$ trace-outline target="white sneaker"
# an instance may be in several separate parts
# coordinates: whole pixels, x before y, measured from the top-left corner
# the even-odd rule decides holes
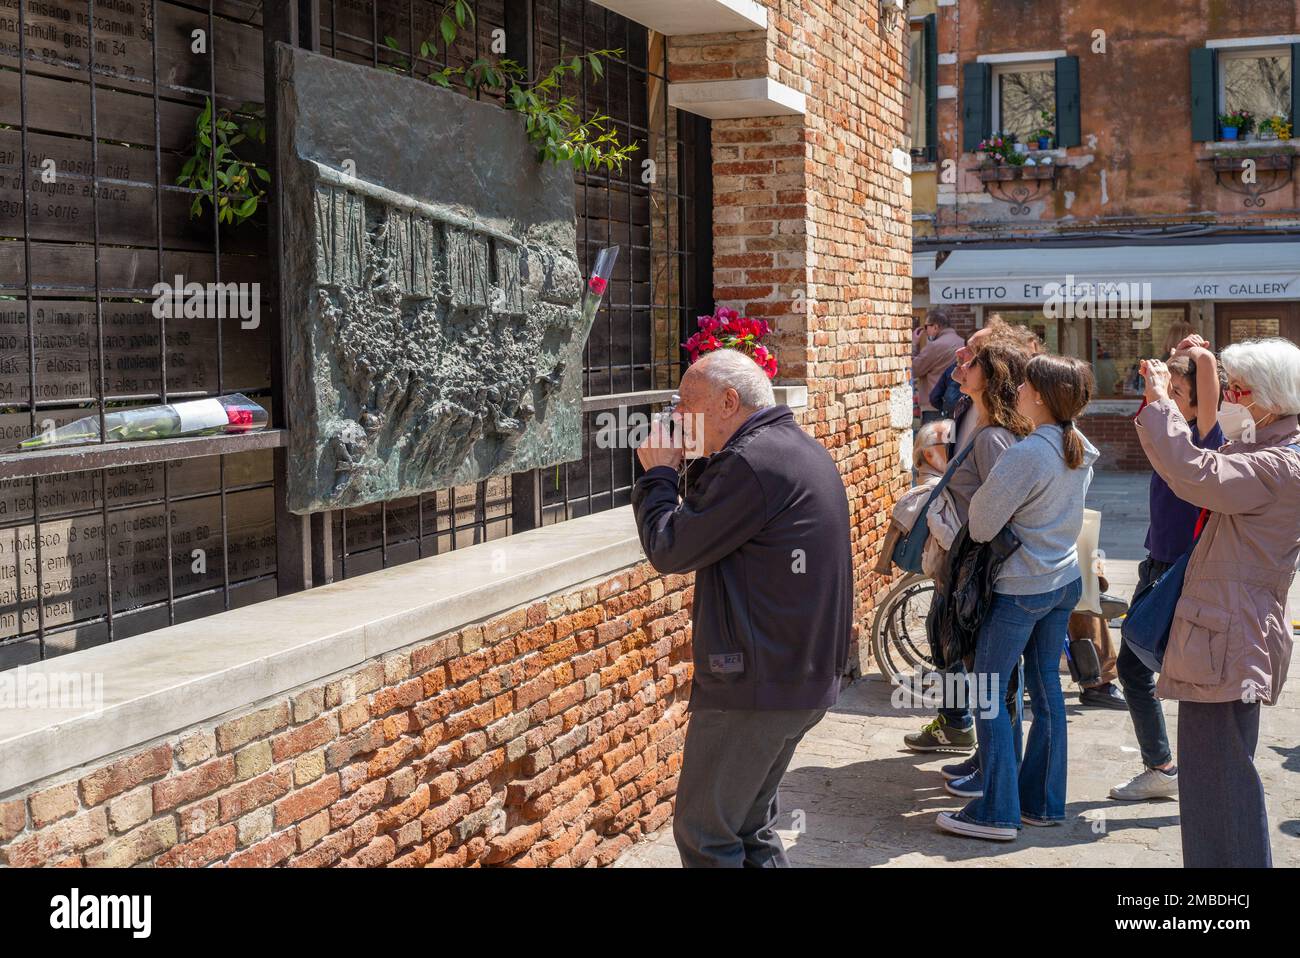
[[[942,812],[937,815],[936,825],[942,830],[958,835],[998,841],[1014,841],[1017,837],[1018,833],[1016,828],[983,825],[961,819],[955,813],[947,812]]]
[[[1147,768],[1124,784],[1115,786],[1110,789],[1109,794],[1112,799],[1123,801],[1140,801],[1158,798],[1176,798],[1178,793],[1178,777],[1176,767],[1171,774],[1157,769]]]

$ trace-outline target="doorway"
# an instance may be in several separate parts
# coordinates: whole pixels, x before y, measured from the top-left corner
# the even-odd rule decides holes
[[[1266,302],[1238,304],[1217,304],[1215,309],[1216,339],[1216,352],[1230,344],[1256,338],[1275,337],[1285,337],[1300,346],[1300,303],[1292,301]]]

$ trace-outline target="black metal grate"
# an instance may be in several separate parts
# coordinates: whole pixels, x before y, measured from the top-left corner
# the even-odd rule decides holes
[[[272,343],[268,325],[246,331],[237,321],[202,323],[152,315],[153,285],[180,275],[188,282],[263,282],[258,252],[266,246],[265,228],[252,221],[237,232],[218,227],[215,218],[189,219],[193,192],[174,185],[205,101],[233,110],[258,108],[262,98],[260,4],[247,2],[184,3],[149,0],[112,8],[87,0],[23,2],[0,25],[0,362],[1,477],[0,486],[0,668],[149,630],[276,594],[274,482],[269,449],[168,462],[129,444],[100,446],[112,468],[85,469],[83,453],[44,455],[38,471],[8,455],[25,436],[87,415],[103,418],[110,409],[241,391],[270,405]],[[268,445],[258,440],[211,447],[224,451]]]

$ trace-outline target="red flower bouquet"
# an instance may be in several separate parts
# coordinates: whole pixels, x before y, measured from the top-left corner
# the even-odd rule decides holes
[[[774,378],[777,372],[777,361],[774,353],[760,342],[771,331],[767,321],[740,316],[736,310],[722,306],[712,315],[698,316],[699,331],[690,337],[683,345],[689,354],[691,363],[696,362],[705,353],[724,348],[735,349],[750,355],[763,369],[769,378]]]

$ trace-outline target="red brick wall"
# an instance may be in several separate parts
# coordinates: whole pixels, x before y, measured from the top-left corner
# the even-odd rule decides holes
[[[688,611],[692,589],[686,576],[660,576],[643,563],[602,581],[436,637],[217,720],[0,798],[0,862],[13,866],[107,866],[544,865],[608,864],[637,838],[670,818],[684,732],[684,709],[690,674]]]
[[[1116,414],[1085,415],[1080,421],[1080,428],[1101,453],[1096,468],[1108,471],[1135,471],[1150,472],[1151,466],[1137,438],[1132,415]]]
[[[760,78],[768,75],[767,49],[766,35],[762,30],[736,33],[681,35],[669,38],[672,52],[668,72],[669,82],[689,82]]]

